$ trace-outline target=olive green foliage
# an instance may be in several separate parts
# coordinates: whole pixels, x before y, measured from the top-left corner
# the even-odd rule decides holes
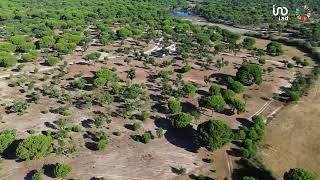
[[[293,168],[291,169],[287,172],[284,173],[283,179],[286,180],[315,180],[317,179],[315,175],[303,169],[299,168]]]
[[[224,99],[221,95],[214,95],[212,96],[211,96],[200,99],[200,104],[205,107],[212,110],[213,111],[220,112],[224,110],[226,106],[226,103]]]
[[[46,156],[50,153],[52,152],[52,137],[43,135],[33,135],[23,140],[18,146],[16,152],[17,157],[22,160],[32,160],[39,159]]]
[[[116,72],[113,71],[113,70],[102,67],[101,69],[96,72],[94,81],[93,83],[95,87],[101,87],[105,85],[107,83],[111,81],[115,80],[116,76]]]
[[[72,82],[72,86],[79,89],[83,89],[85,86],[87,82],[85,79],[80,77],[80,78],[77,79]]]
[[[209,120],[199,125],[197,129],[197,138],[201,146],[205,147],[209,150],[212,151],[217,149],[223,146],[231,141],[233,137],[233,134],[231,128],[226,124],[222,121],[218,120]]]
[[[248,50],[252,49],[255,43],[256,42],[254,38],[250,37],[246,37],[245,39],[244,37],[243,43],[243,47],[246,49],[250,49]]]
[[[100,58],[101,54],[102,53],[96,52],[92,52],[94,53],[91,53],[87,55],[86,55],[85,59],[88,60],[96,61]]]
[[[141,123],[139,122],[134,122],[133,127],[134,132],[135,131],[141,128]]]
[[[259,65],[255,64],[243,63],[236,73],[236,77],[237,81],[238,81],[245,85],[260,84],[262,81],[262,69]]]
[[[241,150],[242,156],[246,158],[255,158],[257,153],[258,145],[263,139],[264,136],[265,126],[264,120],[262,116],[254,116],[252,119],[254,123],[254,125],[253,126],[248,128],[246,127],[240,127],[239,131],[235,134],[235,139],[238,139],[243,140],[243,144]]]
[[[127,77],[131,80],[133,80],[136,76],[136,72],[135,68],[130,68],[127,73]]]
[[[0,155],[5,150],[12,144],[15,139],[16,135],[16,130],[5,130],[0,132]]]
[[[187,113],[182,112],[178,114],[177,114],[173,117],[174,123],[174,127],[177,128],[184,128],[188,126],[192,121],[193,120],[193,116]]]
[[[315,82],[318,80],[320,72],[320,68],[316,67],[308,74],[304,75],[303,75],[300,73],[298,73],[296,79],[290,84],[292,84],[290,88],[286,89],[285,93],[281,95],[287,98],[287,101],[291,102],[295,102],[299,100],[303,95],[305,95]]]
[[[221,87],[217,84],[213,84],[209,87],[209,91],[211,95],[221,95]]]
[[[280,55],[284,52],[282,48],[282,45],[280,43],[276,42],[270,42],[267,46],[267,50],[266,50],[269,54],[278,56],[279,55]]]
[[[102,150],[106,149],[106,148],[108,144],[108,140],[104,139],[102,139],[98,141],[97,144],[97,148],[98,150]]]
[[[29,106],[27,102],[20,100],[14,100],[12,106],[10,106],[11,111],[15,113],[18,113],[18,115],[21,115],[25,113],[28,107]]]
[[[44,177],[43,170],[37,170],[35,174],[33,174],[33,177],[32,175],[31,180],[44,180],[44,179],[43,175]]]
[[[187,84],[184,84],[181,90],[182,91],[182,95],[187,96],[191,96],[189,95],[193,96],[196,95],[197,89],[197,87],[190,83],[185,83]]]
[[[187,64],[183,66],[181,70],[182,70],[183,74],[184,73],[191,71],[192,67],[188,64]]]
[[[168,101],[168,108],[170,112],[171,113],[176,114],[181,112],[182,108],[180,101],[176,99],[172,99]]]
[[[0,66],[5,67],[9,67],[14,66],[17,62],[17,60],[15,56],[7,52],[0,52]]]
[[[142,135],[141,136],[140,141],[145,144],[149,143],[151,141],[152,137],[152,136],[151,132],[148,131],[146,132]]]
[[[62,178],[67,177],[69,173],[70,173],[72,169],[71,166],[67,165],[69,164],[58,163],[55,165],[54,172],[54,176],[58,178]]]
[[[59,58],[50,56],[50,58],[49,56],[46,60],[46,64],[50,66],[53,66],[57,64],[60,60]]]
[[[238,93],[242,93],[244,91],[244,87],[242,83],[238,81],[232,80],[234,79],[229,77],[227,80],[228,84],[227,85],[228,89],[230,89],[235,92]]]
[[[141,114],[141,120],[143,121],[147,120],[150,116],[150,112],[144,111],[142,111]]]

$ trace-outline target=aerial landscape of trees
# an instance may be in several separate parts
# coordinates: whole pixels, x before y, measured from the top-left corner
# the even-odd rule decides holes
[[[259,105],[273,98],[283,104],[296,102],[305,95],[319,77],[319,68],[307,68],[311,66],[310,60],[295,56],[281,68],[271,63],[271,58],[279,58],[287,52],[280,41],[271,41],[262,48],[257,48],[258,38],[245,36],[217,26],[201,25],[172,16],[174,10],[189,10],[211,21],[230,23],[236,25],[259,25],[264,22],[272,23],[272,17],[265,16],[272,2],[261,1],[253,2],[247,0],[232,3],[224,0],[197,2],[193,8],[186,0],[150,0],[146,1],[120,0],[2,0],[0,4],[0,50],[1,90],[1,108],[0,120],[4,126],[0,130],[0,155],[5,161],[0,164],[12,163],[13,169],[19,163],[25,169],[17,174],[29,172],[23,175],[27,179],[39,180],[47,177],[64,179],[73,177],[82,179],[79,166],[87,166],[88,171],[97,168],[85,176],[94,179],[104,179],[104,177],[95,177],[93,173],[107,175],[109,169],[105,168],[105,172],[98,173],[100,164],[88,164],[94,162],[96,157],[104,160],[119,152],[117,159],[121,159],[125,150],[138,165],[140,160],[149,163],[156,157],[152,152],[160,145],[181,150],[181,154],[187,152],[199,155],[200,160],[221,149],[237,149],[239,159],[260,165],[254,168],[269,171],[262,164],[259,152],[263,145],[267,119],[262,112],[257,111]],[[292,84],[279,95],[259,93],[266,84],[276,80],[280,69],[290,73],[299,68],[312,69],[307,73],[297,72]],[[320,31],[317,25],[304,25],[294,32],[295,36],[312,39],[312,47],[318,46]],[[289,169],[283,176],[284,179],[316,179],[312,173],[302,169]],[[198,170],[207,175],[197,174],[197,179],[208,179],[215,176],[215,160],[209,159],[205,165],[211,168]],[[172,172],[186,178],[190,175],[193,169],[177,162],[180,167],[170,167]],[[256,179],[261,177],[249,174],[238,176],[243,179]],[[251,7],[244,9],[247,3],[253,6],[260,4],[256,9]],[[136,151],[142,154],[138,161],[135,156]],[[128,163],[128,169],[135,169]],[[111,167],[116,165],[103,162]],[[35,166],[28,166],[29,162]]]

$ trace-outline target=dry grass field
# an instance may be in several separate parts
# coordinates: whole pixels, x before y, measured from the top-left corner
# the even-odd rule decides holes
[[[320,139],[319,141],[320,133],[319,129],[320,127],[320,95],[320,82],[317,82],[316,86],[311,90],[308,96],[304,97],[301,101],[296,104],[293,104],[286,107],[273,119],[268,124],[265,136],[265,144],[262,153],[263,160],[268,167],[273,170],[275,174],[279,179],[283,176],[284,172],[291,168],[300,167],[298,168],[303,168],[312,172],[318,176],[320,176],[320,166],[319,168],[320,160]]]

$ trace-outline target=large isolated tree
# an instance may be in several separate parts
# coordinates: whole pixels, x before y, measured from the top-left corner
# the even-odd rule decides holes
[[[262,72],[263,74],[262,68],[258,65],[257,64],[243,63],[239,69],[238,70],[236,74],[236,79],[240,82],[245,85],[260,84],[262,81]]]
[[[216,150],[217,149],[223,146],[231,141],[233,137],[233,134],[231,128],[221,120],[209,120],[199,125],[197,129],[197,137],[199,142],[201,146],[205,147],[210,151]]]

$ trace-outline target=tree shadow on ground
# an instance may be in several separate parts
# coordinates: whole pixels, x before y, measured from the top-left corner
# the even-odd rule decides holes
[[[225,115],[228,116],[233,116],[235,114],[233,110],[229,108],[227,108],[222,111],[220,113]]]
[[[215,74],[211,74],[210,77],[211,78],[216,79],[216,82],[221,85],[227,85],[227,81],[226,81],[228,77],[234,77],[232,76],[227,74],[219,73],[213,73]]]
[[[52,123],[50,122],[44,122],[44,124],[47,128],[56,129],[58,128]]]
[[[97,146],[95,142],[85,142],[85,147],[90,150],[93,151],[97,151],[97,149],[98,151]]]
[[[175,167],[171,167],[171,171],[176,174],[180,174],[181,172],[181,170]]]
[[[157,103],[153,105],[152,105],[151,109],[154,110],[159,113],[163,114],[167,114],[168,112],[167,113],[167,108],[162,104],[164,103]]]
[[[245,118],[236,118],[237,121],[240,122],[241,126],[250,127],[252,127],[254,123],[251,121]]]
[[[19,144],[22,140],[23,139],[19,139],[15,140],[10,144],[8,148],[5,149],[1,155],[3,159],[10,160],[17,160],[15,161],[20,162],[20,160],[18,160],[16,154],[16,150]]]
[[[228,155],[236,157],[241,157],[241,152],[239,148],[231,148],[231,149],[226,151]]]
[[[37,170],[31,170],[31,172],[30,170],[24,178],[26,180],[32,180],[32,176],[36,174],[37,172]]]
[[[85,128],[92,128],[92,124],[95,122],[91,119],[86,119],[82,121],[81,120],[81,125]]]
[[[189,178],[193,180],[198,180],[201,178],[199,177],[204,178],[206,179],[204,180],[214,180],[214,179],[207,176],[202,176],[198,175],[198,176],[194,174],[191,174],[190,176],[189,174]]]
[[[172,126],[172,122],[168,119],[164,118],[156,118],[154,122],[157,127],[161,128],[166,129],[166,133],[164,135],[168,142],[176,146],[184,149],[190,152],[197,153],[198,149],[200,148],[196,140],[196,130],[190,125],[185,128],[181,129],[177,129]]]
[[[131,124],[125,124],[124,127],[129,130],[134,131],[134,126]]]
[[[190,112],[199,111],[199,109],[193,104],[189,102],[182,102],[182,111],[185,112]]]
[[[232,179],[243,179],[243,177],[248,176],[254,177],[258,179],[263,179],[274,180],[276,179],[273,175],[271,171],[267,170],[263,165],[258,162],[254,162],[254,161],[242,158],[241,159],[236,161],[240,168],[234,170],[232,174]]]
[[[53,178],[56,176],[54,174],[55,164],[47,164],[43,166],[44,174],[49,177]]]

